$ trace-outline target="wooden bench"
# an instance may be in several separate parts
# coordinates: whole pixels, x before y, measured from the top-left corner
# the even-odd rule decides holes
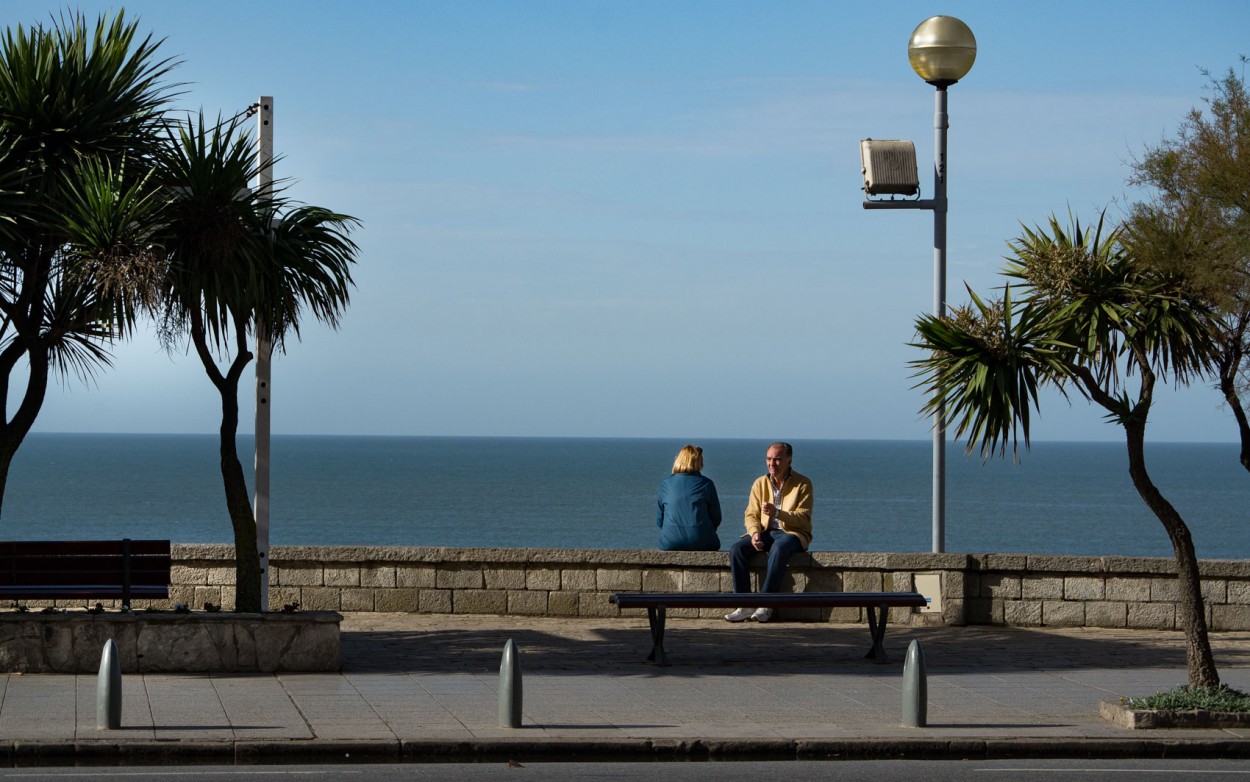
[[[132,598],[168,598],[171,564],[171,545],[169,540],[122,540],[32,541],[0,542],[0,599],[120,599],[124,608],[129,608]]]
[[[823,608],[862,607],[866,610],[873,645],[865,656],[883,664],[887,659],[883,642],[889,607],[924,607],[928,600],[917,592],[840,592],[834,593],[617,593],[610,595],[610,601],[623,609],[634,608],[647,608],[653,647],[646,661],[669,666],[663,645],[666,608],[767,608],[808,607]]]

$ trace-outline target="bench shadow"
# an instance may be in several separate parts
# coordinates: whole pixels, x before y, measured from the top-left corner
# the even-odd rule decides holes
[[[680,726],[673,723],[602,723],[598,724],[590,723],[548,723],[539,722],[521,726],[521,729],[530,728],[544,730],[595,730],[599,731],[607,730],[673,729]]]
[[[166,731],[221,731],[244,730],[282,730],[285,726],[277,725],[233,725],[228,723],[220,725],[167,725],[163,724],[145,725],[126,725],[110,730],[117,731],[136,731],[150,732],[155,731],[159,732]]]
[[[924,727],[930,729],[965,729],[988,730],[1008,730],[1017,729],[1028,730],[1044,728],[1064,728],[1070,725],[1066,723],[1029,723],[965,722],[936,722],[929,719]]]
[[[523,671],[555,675],[603,674],[696,676],[750,669],[752,676],[778,676],[819,671],[898,674],[911,640],[920,640],[929,672],[946,674],[1098,668],[1174,667],[1183,672],[1186,665],[1183,633],[1132,633],[1122,635],[1059,633],[1026,628],[981,626],[928,628],[890,625],[885,637],[886,664],[864,658],[871,644],[868,626],[794,622],[730,626],[705,620],[669,619],[664,644],[671,666],[658,666],[644,662],[652,647],[645,619],[566,632],[548,627],[491,626],[486,616],[472,628],[342,632],[342,672],[498,673],[504,645],[510,638],[516,643]],[[1220,644],[1220,634],[1211,634],[1218,666],[1250,667],[1250,646],[1240,634],[1230,643]]]

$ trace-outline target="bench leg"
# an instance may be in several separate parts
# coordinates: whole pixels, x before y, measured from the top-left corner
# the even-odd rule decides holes
[[[666,611],[665,606],[648,607],[648,619],[653,643],[653,647],[646,660],[661,666],[668,666],[669,662],[663,647],[663,641],[665,626]]]
[[[888,606],[870,606],[866,607],[868,621],[872,642],[871,648],[865,657],[874,660],[879,663],[887,663],[887,655],[883,644],[883,640],[888,617]]]

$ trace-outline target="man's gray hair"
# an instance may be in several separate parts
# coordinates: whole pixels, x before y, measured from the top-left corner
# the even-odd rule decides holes
[[[792,459],[793,455],[793,448],[790,443],[782,441],[778,441],[771,444],[768,449],[777,448],[782,448],[784,451],[787,457]]]

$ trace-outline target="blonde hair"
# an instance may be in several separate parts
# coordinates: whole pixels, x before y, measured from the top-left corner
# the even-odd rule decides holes
[[[697,473],[702,471],[703,463],[702,448],[697,446],[688,444],[684,446],[679,452],[674,462],[672,470],[673,474],[680,473]]]

